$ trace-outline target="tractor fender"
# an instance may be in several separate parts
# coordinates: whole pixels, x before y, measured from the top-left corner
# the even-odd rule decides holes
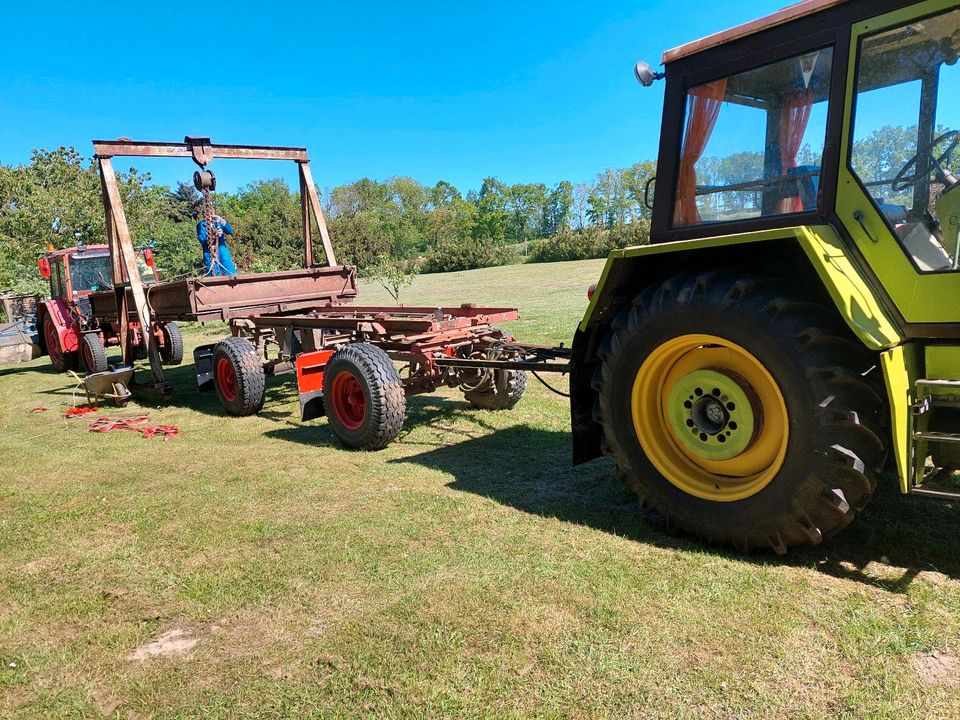
[[[61,347],[66,352],[76,352],[79,348],[81,330],[68,305],[62,298],[55,298],[41,302],[38,307],[37,324],[40,336],[45,339],[43,331],[43,325],[47,316],[51,319],[56,327]],[[44,344],[44,352],[48,351]]]
[[[836,308],[856,337],[869,349],[889,355],[906,342],[905,334],[883,304],[884,300],[860,268],[836,229],[828,225],[796,227],[628,248],[612,252],[608,258],[597,286],[573,340],[570,383],[574,465],[586,462],[600,455],[602,430],[593,418],[595,395],[591,382],[599,366],[598,351],[617,315],[644,288],[688,267],[731,267],[757,269],[773,277],[786,275],[798,279],[814,300]],[[890,397],[907,397],[915,379],[905,372],[893,372],[897,363],[881,362]],[[896,435],[905,421],[898,403],[891,403],[892,425]],[[895,444],[899,469],[903,466],[901,445]]]

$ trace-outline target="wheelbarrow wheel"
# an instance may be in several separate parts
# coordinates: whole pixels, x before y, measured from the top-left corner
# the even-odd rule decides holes
[[[265,375],[260,356],[253,344],[245,338],[231,337],[220,342],[215,346],[212,355],[213,371],[216,390],[223,405],[232,415],[245,416],[256,414],[262,409],[265,395]]]
[[[336,435],[346,446],[356,449],[375,450],[384,448],[398,436],[403,424],[406,406],[405,394],[401,378],[389,357],[381,348],[367,343],[358,343],[342,347],[331,358],[325,369],[323,398],[329,422]]]

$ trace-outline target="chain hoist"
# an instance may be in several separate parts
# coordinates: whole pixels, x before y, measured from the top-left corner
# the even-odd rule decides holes
[[[201,170],[194,172],[194,184],[197,190],[201,192],[203,197],[203,216],[207,231],[207,243],[210,256],[210,267],[205,269],[212,274],[219,264],[218,253],[218,230],[216,226],[215,214],[210,193],[216,189],[216,178],[213,172],[202,166]]]

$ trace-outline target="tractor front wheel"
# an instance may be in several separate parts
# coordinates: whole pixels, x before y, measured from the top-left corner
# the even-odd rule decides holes
[[[47,315],[44,320],[43,329],[45,346],[52,365],[56,369],[61,372],[65,372],[69,370],[76,370],[79,364],[78,359],[78,353],[64,351],[61,345],[57,328],[55,323],[52,318]]]
[[[89,374],[99,373],[107,371],[109,367],[105,346],[99,334],[93,333],[87,333],[81,338],[80,345],[80,353],[85,371]]]
[[[389,357],[380,347],[366,343],[345,345],[334,353],[325,369],[323,394],[324,404],[330,425],[340,440],[350,448],[367,450],[382,449],[395,439],[402,428],[406,407],[406,398],[401,378]]]
[[[604,429],[606,453],[614,459],[622,477],[645,505],[665,516],[670,524],[712,542],[731,544],[742,551],[765,546],[783,554],[791,546],[816,544],[847,525],[872,495],[885,454],[882,430],[884,400],[875,369],[876,361],[839,322],[833,310],[807,301],[787,290],[788,281],[706,272],[680,275],[645,290],[618,316],[600,352],[602,363],[594,384],[597,392],[596,418]]]
[[[174,322],[167,322],[162,326],[162,330],[164,345],[160,350],[161,360],[164,365],[172,366],[181,365],[184,354],[184,344],[182,334],[178,325]]]
[[[226,409],[233,415],[242,416],[253,415],[262,409],[265,396],[265,375],[260,355],[253,344],[245,338],[232,337],[219,342],[214,348],[212,355],[215,385],[219,398]]]

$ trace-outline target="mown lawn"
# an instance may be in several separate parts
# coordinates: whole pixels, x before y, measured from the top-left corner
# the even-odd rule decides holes
[[[182,434],[165,442],[131,433],[90,434],[84,420],[61,420],[73,397],[73,382],[41,361],[0,371],[0,717],[613,717],[720,718],[845,717],[960,718],[960,512],[948,506],[882,491],[855,524],[831,544],[783,559],[770,555],[739,556],[672,536],[658,519],[640,512],[606,460],[571,469],[566,401],[535,384],[514,412],[475,412],[453,391],[413,399],[401,439],[384,452],[365,454],[339,448],[323,420],[300,424],[290,378],[273,380],[263,414],[242,420],[224,415],[214,394],[194,394],[191,363],[171,372],[177,396],[163,408],[132,404],[122,414],[146,410],[154,423],[178,425]],[[569,342],[600,262],[511,267],[420,278],[402,296],[407,303],[517,304],[525,316],[511,328],[523,341]],[[150,656],[150,642],[162,637],[191,646],[183,652]],[[191,347],[223,332],[208,327],[188,335]],[[385,302],[379,288],[364,287],[364,302]]]

